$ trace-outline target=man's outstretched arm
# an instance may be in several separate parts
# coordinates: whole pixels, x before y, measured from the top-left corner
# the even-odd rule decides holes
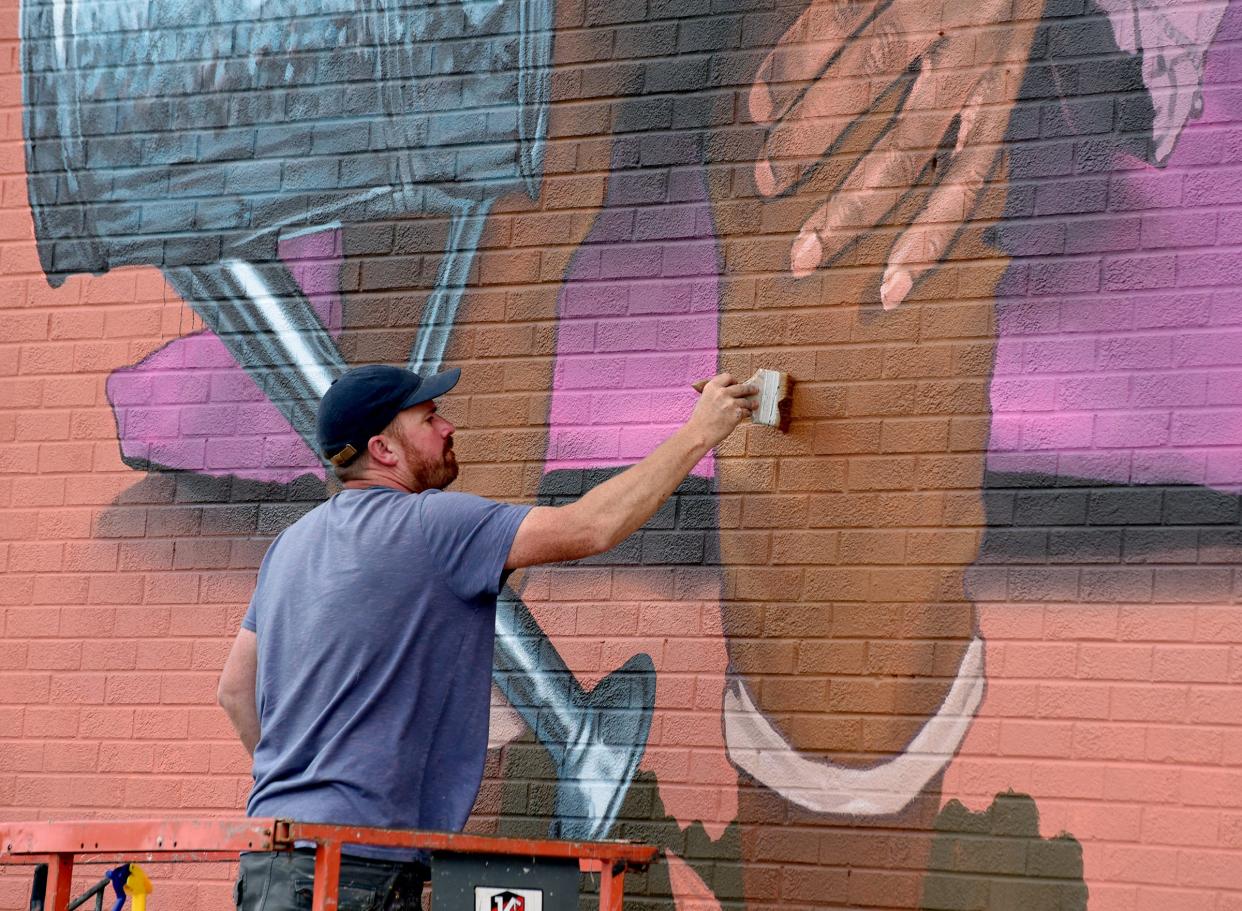
[[[253,756],[260,734],[260,725],[255,696],[257,665],[257,639],[255,633],[247,629],[241,628],[225,663],[218,686],[218,703],[223,708],[249,754]]]
[[[753,387],[738,383],[727,373],[715,377],[706,385],[691,417],[642,461],[589,491],[576,501],[561,507],[536,507],[527,514],[516,534],[505,565],[507,569],[571,560],[602,553],[620,543],[649,519],[699,461],[754,410]]]

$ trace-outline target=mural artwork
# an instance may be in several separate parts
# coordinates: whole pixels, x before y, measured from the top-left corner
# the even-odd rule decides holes
[[[25,296],[77,295],[112,276],[160,276],[158,297],[194,323],[148,332],[98,372],[111,421],[103,428],[117,480],[88,533],[130,570],[167,576],[228,570],[220,602],[244,606],[260,554],[273,536],[335,489],[313,446],[316,402],[337,374],[368,361],[465,369],[455,402],[462,490],[544,504],[566,503],[642,458],[690,413],[701,377],[774,367],[797,380],[789,434],[748,426],[702,462],[649,524],[607,555],[512,576],[497,615],[490,770],[471,825],[482,831],[579,839],[631,837],[660,843],[667,856],[639,890],[665,908],[1233,908],[1241,901],[1242,627],[1234,568],[1242,554],[1242,363],[1238,325],[1242,15],[1223,1],[805,0],[799,3],[524,0],[205,0],[141,5],[98,0],[21,0],[19,58],[23,231]],[[0,768],[0,813],[74,816],[46,759],[40,769]],[[23,662],[43,635],[20,620],[42,602],[23,582],[62,572],[25,563],[15,542],[1,564],[14,582],[5,632]],[[205,581],[146,632],[124,633],[119,607],[104,639],[164,635],[214,598]],[[226,783],[211,809],[237,811],[249,782],[237,758],[190,774]],[[199,807],[188,795],[144,799],[137,781],[119,807],[127,813]],[[21,720],[0,730],[0,750],[37,737],[17,696]],[[121,672],[105,703],[143,710]],[[241,614],[234,608],[205,635],[226,642]],[[181,736],[235,746],[216,728]]]

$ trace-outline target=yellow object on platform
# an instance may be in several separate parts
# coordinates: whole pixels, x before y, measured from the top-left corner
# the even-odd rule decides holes
[[[129,875],[124,886],[124,892],[132,898],[132,911],[146,911],[146,897],[153,889],[152,883],[138,864],[131,862]]]

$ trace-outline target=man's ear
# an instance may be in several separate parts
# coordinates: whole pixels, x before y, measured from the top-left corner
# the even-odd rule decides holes
[[[370,437],[367,444],[369,456],[377,463],[389,467],[393,467],[397,464],[398,458],[397,452],[388,439],[382,433]]]

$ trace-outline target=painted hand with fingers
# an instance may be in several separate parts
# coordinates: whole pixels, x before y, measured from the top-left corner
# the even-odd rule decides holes
[[[1004,136],[1042,6],[1006,0],[813,0],[761,64],[749,94],[750,115],[767,129],[754,170],[755,187],[763,197],[805,196],[813,203],[789,248],[789,271],[801,278],[833,263],[864,235],[887,226],[897,228],[881,282],[880,297],[885,310],[900,306],[917,282],[938,266],[1000,168]]]

